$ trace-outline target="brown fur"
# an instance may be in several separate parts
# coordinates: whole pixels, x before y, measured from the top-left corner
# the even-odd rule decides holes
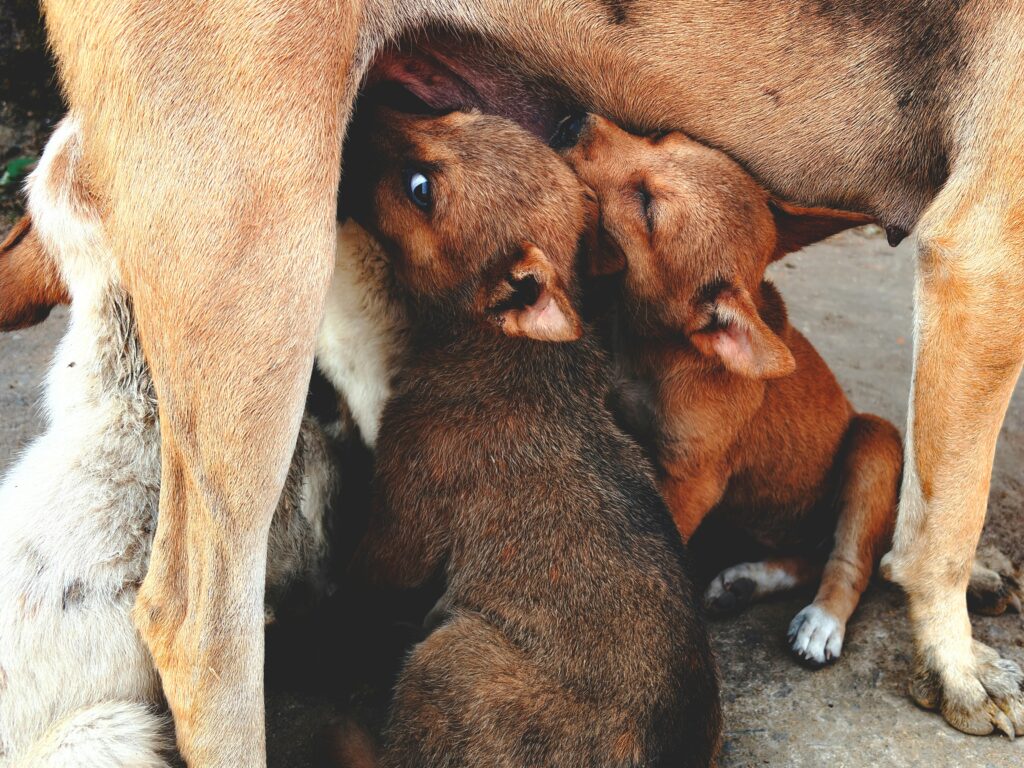
[[[901,467],[901,440],[894,426],[873,416],[856,415],[830,370],[808,341],[788,323],[782,298],[763,275],[770,262],[824,236],[864,222],[864,217],[795,208],[774,200],[728,157],[676,133],[649,139],[632,135],[606,120],[592,116],[565,157],[598,196],[606,239],[624,256],[621,295],[623,321],[617,349],[628,376],[641,380],[652,393],[654,451],[662,472],[661,488],[680,533],[687,540],[709,514],[751,534],[768,548],[813,559],[825,556],[814,551],[834,533],[835,542],[814,604],[845,625],[880,558],[891,542]],[[791,562],[781,565],[796,583],[813,578],[814,570]],[[708,607],[732,610],[742,599],[727,591]]]
[[[992,0],[878,3],[873,0],[721,3],[711,0],[473,2],[354,0],[336,4],[235,0],[211,8],[169,4],[44,0],[48,29],[70,107],[84,122],[90,188],[103,209],[104,225],[132,298],[160,399],[164,465],[160,528],[137,617],[163,676],[183,752],[196,765],[264,765],[259,595],[267,529],[295,437],[331,260],[332,224],[341,142],[360,81],[378,52],[405,33],[429,54],[434,24],[471,32],[485,47],[444,46],[448,59],[462,62],[463,82],[489,108],[478,72],[507,72],[529,102],[554,94],[563,105],[581,105],[641,129],[678,129],[725,150],[774,192],[789,200],[869,212],[897,236],[921,223],[920,328],[913,419],[891,572],[908,591],[921,671],[935,681],[933,700],[954,725],[978,733],[1004,726],[1010,708],[1024,733],[1024,700],[1018,675],[995,671],[975,653],[963,599],[968,568],[982,525],[995,442],[1024,348],[1004,320],[1020,307],[1024,180],[1023,163],[1021,6]],[[1009,683],[991,694],[996,673]]]
[[[12,229],[0,245],[0,331],[10,331],[31,326],[45,319],[54,305],[70,303],[70,298],[55,261],[45,253],[28,216],[24,216]]]
[[[576,318],[573,295],[575,257],[588,219],[589,194],[552,151],[508,121],[477,114],[415,119],[386,114],[368,124],[369,144],[355,148],[367,161],[356,170],[352,194],[364,194],[376,204],[361,212],[362,224],[381,237],[414,304],[412,355],[384,412],[377,448],[376,508],[360,557],[377,580],[407,586],[419,585],[443,565],[448,582],[437,628],[412,652],[398,681],[382,761],[384,766],[708,766],[717,747],[720,719],[714,663],[686,573],[683,551],[638,448],[615,426],[601,396],[609,385],[604,356]],[[435,201],[428,210],[419,209],[402,193],[402,167],[428,168]],[[521,319],[540,306],[568,315],[569,343],[546,343],[548,327]],[[461,281],[437,291],[452,262],[458,261]],[[495,318],[518,312],[514,327]],[[487,183],[466,183],[467,172]]]

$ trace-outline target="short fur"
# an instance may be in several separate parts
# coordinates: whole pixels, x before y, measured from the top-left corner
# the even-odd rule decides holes
[[[343,398],[365,443],[372,449],[376,442],[381,414],[391,390],[391,384],[403,356],[407,329],[403,306],[396,298],[388,260],[380,245],[353,220],[339,224],[335,265],[317,345],[317,366]]]
[[[408,586],[420,584],[443,565],[448,580],[437,627],[410,655],[397,685],[381,761],[383,766],[708,766],[718,746],[720,719],[715,669],[686,570],[685,554],[638,448],[616,427],[601,396],[610,384],[605,357],[576,318],[573,296],[575,254],[594,206],[587,192],[554,153],[513,125],[497,118],[456,113],[439,119],[384,116],[369,124],[354,182],[371,190],[360,216],[393,257],[399,284],[413,301],[411,356],[384,411],[378,443],[375,512],[360,557],[376,580]],[[429,211],[420,210],[403,194],[403,169],[427,168],[434,197]],[[538,340],[567,337],[565,344]]]
[[[0,765],[20,768],[65,766],[142,768],[165,765],[164,751],[169,745],[168,718],[161,714],[160,680],[147,650],[131,621],[131,609],[147,567],[156,522],[160,475],[160,426],[150,375],[137,339],[131,302],[121,287],[99,219],[89,201],[78,196],[72,181],[82,157],[78,121],[67,117],[55,132],[30,180],[29,214],[18,228],[23,234],[3,257],[33,264],[31,273],[62,281],[72,295],[70,323],[46,380],[47,428],[8,470],[0,489]],[[325,512],[335,484],[326,439],[313,421],[306,422],[270,535],[266,590],[269,601],[280,600],[297,581],[323,588],[326,549]],[[14,283],[0,288],[0,304],[17,303]]]
[[[416,89],[434,107],[513,108],[542,130],[547,116],[581,105],[640,129],[678,129],[729,153],[773,192],[790,201],[864,211],[879,220],[894,239],[919,230],[916,360],[902,496],[890,572],[906,590],[917,651],[915,696],[967,733],[1024,732],[1024,673],[972,641],[964,596],[983,522],[997,435],[1024,358],[1024,327],[1008,322],[1024,301],[1024,45],[1022,4],[990,0],[879,3],[875,0],[588,0],[348,0],[336,3],[223,0],[212,13],[177,4],[43,0],[49,35],[68,102],[83,121],[88,187],[97,199],[161,400],[163,473],[158,537],[135,617],[164,680],[184,754],[197,766],[264,765],[262,602],[260,589],[269,525],[285,479],[299,425],[334,253],[334,218],[342,142],[362,78],[396,39],[441,66],[407,70]],[[477,45],[449,44],[438,28],[471,34]]]
[[[661,473],[661,488],[681,535],[687,540],[709,514],[742,531],[787,558],[727,569],[712,582],[705,597],[709,610],[732,611],[758,597],[822,579],[815,601],[795,618],[789,632],[794,654],[817,666],[839,657],[847,622],[893,534],[903,451],[897,429],[879,417],[856,414],[830,370],[808,341],[788,322],[783,299],[763,274],[771,262],[818,239],[865,221],[864,217],[798,208],[774,200],[727,156],[676,133],[649,138],[633,135],[601,117],[590,117],[566,157],[601,202],[603,253],[596,254],[594,268],[605,273],[621,271],[616,356],[633,383],[630,390],[648,392],[651,417],[644,420]],[[824,560],[833,537],[832,555]]]

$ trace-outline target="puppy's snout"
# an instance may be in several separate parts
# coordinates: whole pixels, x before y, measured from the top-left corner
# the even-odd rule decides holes
[[[550,147],[558,151],[569,150],[577,144],[589,120],[589,115],[584,112],[574,112],[565,117],[557,126],[549,142]]]

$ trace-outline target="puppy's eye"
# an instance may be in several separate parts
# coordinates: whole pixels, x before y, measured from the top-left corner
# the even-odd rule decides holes
[[[424,210],[428,210],[433,205],[432,185],[429,178],[422,172],[413,170],[405,171],[404,178],[404,186],[405,192],[409,199],[418,207]]]
[[[635,193],[645,220],[647,228],[649,234],[653,234],[654,228],[654,200],[645,182],[641,181],[637,186]]]

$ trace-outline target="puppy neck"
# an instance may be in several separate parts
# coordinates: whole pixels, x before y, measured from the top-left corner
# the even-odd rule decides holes
[[[586,329],[581,340],[568,342],[545,342],[506,336],[496,327],[468,323],[451,327],[441,333],[424,328],[414,334],[411,344],[413,361],[406,381],[410,382],[421,376],[433,379],[436,386],[455,396],[473,399],[496,396],[518,403],[533,399],[583,400],[608,386],[609,375],[607,360]]]

